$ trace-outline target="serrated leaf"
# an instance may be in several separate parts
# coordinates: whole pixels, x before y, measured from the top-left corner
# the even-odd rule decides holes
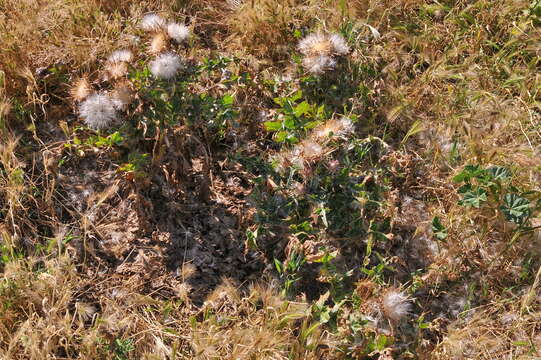
[[[501,206],[500,209],[503,213],[508,221],[511,221],[517,224],[522,224],[525,220],[530,214],[530,201],[518,195],[513,193],[505,194],[504,201],[504,205]]]

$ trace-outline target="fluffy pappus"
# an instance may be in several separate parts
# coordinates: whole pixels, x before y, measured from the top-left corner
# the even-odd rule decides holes
[[[125,62],[107,62],[105,68],[107,74],[106,78],[109,79],[113,79],[115,80],[124,77],[128,72],[128,64]]]
[[[122,111],[126,110],[131,103],[133,99],[134,95],[134,91],[129,87],[127,83],[118,86],[112,91],[111,96],[111,100],[113,101],[114,105],[117,110]]]
[[[344,38],[338,34],[324,34],[319,32],[308,35],[300,41],[297,47],[300,52],[305,56],[303,60],[303,66],[308,72],[319,75],[335,68],[337,63],[336,57],[343,56],[349,52],[349,48]]]
[[[107,61],[111,63],[122,62],[130,63],[133,59],[133,54],[130,50],[126,49],[115,50],[108,58]]]
[[[409,297],[396,289],[391,289],[386,292],[383,295],[381,303],[382,309],[383,314],[390,320],[394,322],[398,322],[405,317],[410,314],[411,304],[411,299],[407,298]]]
[[[117,118],[117,112],[115,106],[115,104],[108,95],[101,93],[95,93],[82,102],[79,108],[79,114],[87,126],[94,129],[103,129],[109,127]]]
[[[157,78],[167,80],[173,79],[181,68],[182,64],[181,60],[179,56],[173,53],[169,52],[158,56],[157,58],[150,63],[150,69],[153,75]]]
[[[153,36],[148,49],[149,53],[155,55],[160,53],[166,50],[168,46],[168,39],[164,32],[159,32]]]
[[[331,34],[329,37],[329,41],[331,45],[332,51],[335,54],[340,56],[348,54],[350,50],[348,45],[347,45],[346,41],[341,35],[337,34]]]
[[[140,26],[143,30],[152,32],[159,31],[165,28],[166,24],[166,22],[163,18],[156,14],[148,14],[143,17],[141,21]]]
[[[167,32],[170,38],[174,40],[175,42],[180,43],[185,41],[189,38],[190,34],[190,31],[188,27],[184,25],[176,23],[169,23],[167,26]]]
[[[332,34],[314,33],[307,36],[299,42],[298,49],[304,56],[328,56],[337,55],[341,56],[346,55],[349,51],[349,47],[343,37],[339,34]]]
[[[324,73],[335,68],[336,66],[336,61],[330,56],[323,55],[319,56],[311,56],[303,58],[303,65],[307,71],[316,75],[319,75]]]
[[[313,161],[321,158],[325,154],[326,148],[315,141],[307,139],[300,143],[293,149],[292,154],[296,154],[299,158],[305,161]]]
[[[331,48],[331,44],[327,36],[321,33],[314,33],[307,36],[298,43],[298,49],[302,54],[306,56],[325,55],[329,55]]]
[[[314,134],[316,138],[323,139],[329,138],[331,136],[346,136],[354,131],[354,125],[352,120],[346,117],[341,117],[343,118],[330,120],[324,124],[315,129]]]
[[[72,98],[76,101],[80,102],[87,98],[92,92],[92,89],[90,84],[87,78],[86,77],[82,77],[76,81],[74,85],[70,90],[70,94]]]

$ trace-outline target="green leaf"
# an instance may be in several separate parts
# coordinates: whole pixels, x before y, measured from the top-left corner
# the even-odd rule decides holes
[[[309,121],[311,122],[307,122],[304,126],[305,131],[306,130],[315,128],[319,123],[318,121]]]
[[[295,130],[296,126],[295,120],[291,117],[287,117],[283,124],[284,124],[285,128],[289,130]]]
[[[279,131],[276,135],[275,140],[278,142],[282,142],[286,141],[288,135],[287,131]]]
[[[229,106],[233,105],[234,99],[232,95],[227,94],[222,97],[222,104],[228,106]]]
[[[323,324],[327,323],[330,320],[331,316],[330,312],[328,307],[326,307],[320,312],[319,317],[319,322]]]
[[[470,179],[475,178],[482,178],[484,177],[486,173],[484,169],[477,165],[467,165],[460,173],[456,175],[453,179],[454,182],[468,182]]]
[[[294,113],[296,117],[300,117],[309,113],[311,109],[311,107],[309,103],[305,101],[304,101],[294,107]]]
[[[432,230],[434,234],[438,240],[442,240],[446,239],[448,235],[448,231],[447,230],[442,224],[439,218],[437,216],[433,218],[432,223]]]
[[[457,192],[460,194],[464,194],[472,190],[472,185],[468,183],[464,185],[459,188],[458,188]]]
[[[279,260],[275,258],[274,261],[275,266],[279,274],[283,274],[283,269],[284,271],[283,265]]]
[[[384,350],[387,344],[387,337],[384,335],[379,335],[376,341],[376,346],[377,350],[381,350],[380,351]]]
[[[277,97],[272,100],[276,103],[276,104],[282,106],[282,108],[286,100],[285,99],[280,97]]]
[[[303,94],[302,90],[299,90],[293,94],[289,99],[293,102],[295,102],[300,99],[301,99],[301,98]]]
[[[423,322],[419,324],[419,329],[426,329],[430,328],[430,323],[428,322]]]
[[[268,131],[277,131],[282,129],[282,123],[279,121],[266,121],[268,122],[264,122],[265,129]]]
[[[249,249],[257,249],[257,242],[259,227],[252,231],[249,229],[247,229],[246,233],[247,239],[246,243]]]
[[[517,224],[522,224],[525,220],[530,214],[530,201],[513,193],[505,194],[504,201],[504,205],[501,206],[500,209],[504,214],[507,220],[513,222]]]
[[[502,181],[507,180],[511,178],[511,172],[509,169],[502,167],[498,166],[494,166],[487,169],[487,173],[495,180],[500,180]]]
[[[479,208],[482,203],[487,201],[487,191],[479,187],[476,187],[471,190],[464,193],[463,200],[459,201],[459,205],[471,207]]]

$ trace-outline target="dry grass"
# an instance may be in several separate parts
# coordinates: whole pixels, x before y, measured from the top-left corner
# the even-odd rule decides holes
[[[530,1],[485,0],[444,2],[413,0],[326,0],[134,1],[4,0],[0,6],[0,358],[11,359],[347,359],[534,359],[540,357],[541,336],[539,327],[540,237],[538,211],[530,221],[531,228],[520,233],[495,207],[467,208],[460,206],[452,179],[466,164],[501,165],[513,170],[512,185],[526,191],[538,202],[541,140],[538,67],[540,46],[539,19],[529,15]],[[182,91],[201,113],[212,99],[232,94],[240,113],[217,137],[201,125],[183,122],[154,132],[141,122],[121,134],[131,136],[122,147],[92,143],[93,133],[74,114],[78,104],[97,89],[122,100],[125,125],[151,107],[147,94],[138,93],[131,73],[165,51],[176,51],[190,65],[221,56],[238,58],[222,73],[207,71]],[[316,232],[294,223],[291,213],[251,245],[244,234],[261,226],[247,195],[260,185],[280,212],[316,187],[322,172],[335,171],[338,179],[342,163],[332,158],[351,145],[327,136],[339,130],[341,115],[358,117],[354,132],[367,147],[378,146],[377,158],[365,157],[351,186],[361,190],[344,215],[362,210],[364,220],[384,223],[381,228],[371,226],[367,236],[343,237],[329,231],[324,206],[310,208],[306,221]],[[350,82],[335,74],[319,80],[314,103],[330,94],[347,95],[326,106],[334,112],[295,145],[272,144],[261,123],[279,112],[273,98],[289,96],[308,83],[295,51],[300,38],[315,31],[341,31],[353,49],[340,67]],[[143,14],[151,11],[188,25],[195,35],[185,44],[173,44],[162,32],[150,37],[137,26]],[[387,322],[373,301],[395,287],[404,291],[415,304],[403,321]],[[281,155],[283,177],[299,155],[304,160],[302,172],[280,182],[265,174],[259,160]],[[304,272],[277,276],[272,258],[288,261],[297,250],[308,256]],[[108,64],[105,60],[112,51],[122,48],[135,49],[136,62]],[[440,217],[448,233],[445,241],[436,241],[431,225],[434,216]],[[302,293],[287,297],[283,282],[299,275]],[[142,152],[150,155],[150,165],[136,170]],[[381,217],[370,217],[369,204],[381,204]],[[381,184],[381,197],[369,197],[373,184]],[[322,270],[321,259],[330,254],[337,258]],[[383,265],[380,275],[367,275],[375,263]],[[350,280],[359,281],[353,291]]]

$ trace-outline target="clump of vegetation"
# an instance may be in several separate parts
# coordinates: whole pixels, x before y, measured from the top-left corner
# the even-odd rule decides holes
[[[1,5],[0,120],[0,359],[477,359],[538,358],[541,339],[536,321],[540,312],[540,257],[539,120],[537,72],[540,3],[536,1],[427,2],[423,1],[313,1],[288,0],[155,2],[53,0],[46,3],[8,0]]]

